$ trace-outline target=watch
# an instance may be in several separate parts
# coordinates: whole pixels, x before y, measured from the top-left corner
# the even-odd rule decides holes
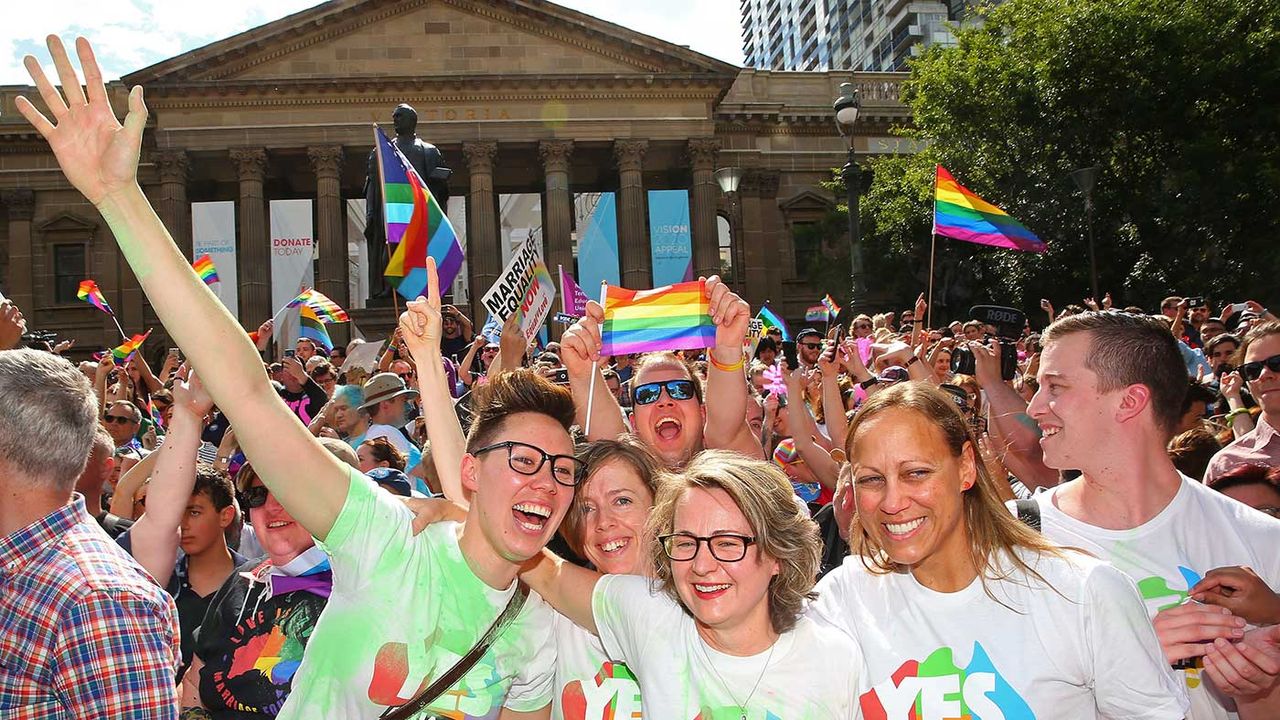
[[[873,375],[866,380],[859,383],[860,387],[865,390],[874,385],[879,384],[880,381],[878,377]]]
[[[907,360],[904,366],[909,368],[912,364],[920,362],[920,358],[916,355],[912,355],[909,360]]]

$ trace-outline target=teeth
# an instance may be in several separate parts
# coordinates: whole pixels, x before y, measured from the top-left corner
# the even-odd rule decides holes
[[[539,516],[545,519],[550,517],[552,513],[551,509],[547,506],[525,503],[521,503],[514,506],[514,509],[530,514]]]
[[[1044,428],[1042,430],[1043,436],[1048,437],[1056,435],[1060,432],[1060,428]]]
[[[908,533],[923,524],[924,518],[917,519],[904,523],[886,523],[885,525],[891,534],[900,535]]]
[[[274,522],[268,523],[268,528],[273,529],[283,527],[290,524],[290,523],[283,521],[278,521]]]
[[[715,592],[729,588],[731,584],[721,584],[711,585],[695,584],[694,587],[698,592],[707,593]]]
[[[604,544],[600,547],[606,552],[613,552],[627,545],[628,541],[624,539],[619,539]]]
[[[671,424],[679,427],[680,425],[678,421],[673,418],[664,418],[658,422],[655,427],[661,427],[667,424]]]
[[[518,521],[519,524],[526,529],[532,531],[540,531],[544,528],[542,524],[534,524],[522,521]]]

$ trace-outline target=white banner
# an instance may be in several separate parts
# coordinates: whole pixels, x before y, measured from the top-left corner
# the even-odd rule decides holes
[[[235,212],[235,201],[191,202],[193,246],[193,260],[208,253],[215,266],[220,282],[213,284],[211,288],[231,314],[238,317],[238,294]]]
[[[291,200],[271,200],[269,206],[270,224],[272,313],[280,310],[305,287],[314,287],[314,254],[316,249],[313,230],[312,199],[295,199]],[[284,314],[277,323],[274,335],[281,348],[292,347],[298,335],[298,311],[294,308]]]
[[[490,316],[505,321],[514,312],[520,313],[520,328],[527,342],[532,341],[544,323],[555,297],[555,285],[542,259],[540,239],[530,237],[523,242],[516,251],[498,279],[481,299]]]

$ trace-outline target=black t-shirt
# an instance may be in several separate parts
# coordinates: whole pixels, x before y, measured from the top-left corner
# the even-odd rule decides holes
[[[328,598],[301,589],[268,598],[265,594],[266,583],[248,578],[264,569],[267,560],[259,559],[240,566],[214,596],[196,636],[195,652],[204,663],[199,680],[200,699],[216,720],[241,720],[274,718],[288,697],[293,679],[308,641]]]
[[[849,553],[849,546],[840,535],[834,512],[834,507],[832,503],[828,503],[820,509],[813,515],[813,519],[818,525],[823,544],[819,573],[819,579],[842,564],[844,559]]]
[[[188,556],[180,551],[174,571],[165,590],[174,598],[179,613],[182,660],[182,668],[178,677],[184,674],[191,661],[195,645],[195,632],[202,622],[217,591],[205,596],[199,596],[190,585],[188,573]],[[234,570],[248,561],[232,549],[231,554]]]
[[[456,363],[460,363],[468,351],[472,339],[465,336],[465,334],[460,334],[457,338],[441,338],[441,352],[443,357],[452,359]]]
[[[312,379],[308,378],[300,391],[293,392],[283,387],[278,391],[281,397],[293,412],[301,419],[303,423],[309,425],[328,401],[328,397],[323,388],[316,383]]]

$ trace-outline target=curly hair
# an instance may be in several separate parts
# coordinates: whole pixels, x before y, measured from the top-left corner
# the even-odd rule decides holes
[[[797,501],[788,477],[773,464],[728,451],[708,450],[698,454],[681,472],[661,475],[655,504],[650,516],[648,530],[653,538],[673,532],[675,512],[690,488],[721,489],[731,497],[748,521],[759,553],[778,562],[779,572],[770,581],[767,597],[770,621],[775,632],[782,633],[794,628],[805,602],[817,597],[813,590],[820,563],[821,544],[817,527],[804,507]],[[652,562],[660,589],[683,606],[673,581],[672,563],[658,541],[650,544]]]
[[[587,475],[576,491],[571,505],[559,527],[559,533],[575,554],[584,558],[583,527],[585,516],[586,489],[600,469],[611,463],[620,463],[636,473],[652,496],[656,496],[656,485],[661,468],[659,461],[647,447],[631,436],[623,435],[616,439],[605,439],[592,442],[580,448],[576,456],[587,465]]]

